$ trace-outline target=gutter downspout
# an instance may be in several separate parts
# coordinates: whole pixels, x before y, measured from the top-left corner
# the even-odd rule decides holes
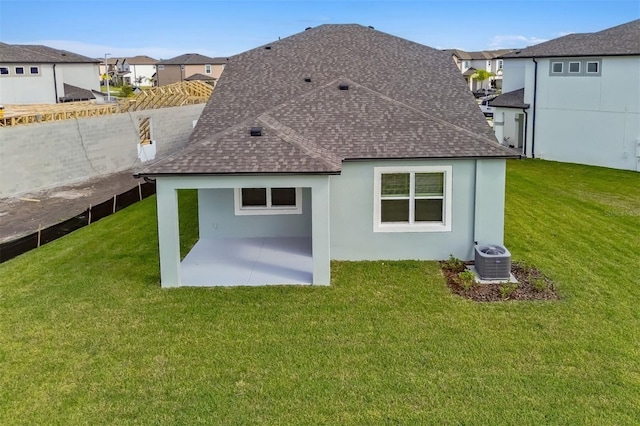
[[[534,68],[534,87],[533,100],[532,123],[532,127],[531,150],[531,157],[535,159],[535,141],[536,119],[537,97],[537,83],[538,63],[534,57],[532,59],[535,65]],[[525,135],[526,138],[526,132]],[[526,156],[526,150],[525,153]]]
[[[55,99],[55,103],[59,103],[57,85],[56,68],[56,64],[53,64],[53,75],[54,85]]]
[[[525,116],[524,127],[524,136],[522,152],[526,155],[527,141],[528,115],[527,108],[523,108],[523,112]]]
[[[472,227],[473,245],[474,247],[478,245],[477,236],[478,219],[477,204],[478,182],[478,159],[474,159],[474,181],[473,186],[474,184],[473,205],[473,222]]]

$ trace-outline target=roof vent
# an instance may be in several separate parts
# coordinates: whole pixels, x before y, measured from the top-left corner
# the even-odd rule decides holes
[[[304,81],[308,83],[312,81],[311,78],[312,77],[306,77],[305,76]]]
[[[262,136],[262,127],[251,127],[250,132],[250,136]]]
[[[374,26],[368,26],[368,28],[373,29],[375,29]]]
[[[271,46],[265,46],[265,50],[271,50]]]
[[[305,31],[312,29],[312,27],[308,27],[304,29],[306,30]]]
[[[340,91],[341,90],[349,90],[349,86],[348,83],[342,82],[344,83],[340,83],[338,87]]]

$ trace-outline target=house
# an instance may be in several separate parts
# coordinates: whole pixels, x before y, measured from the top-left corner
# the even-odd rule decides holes
[[[448,49],[444,51],[451,55],[456,65],[465,78],[465,80],[469,85],[470,90],[475,91],[479,89],[487,88],[502,89],[502,78],[503,60],[499,57],[514,50],[510,49],[505,49],[486,51],[467,52],[459,49]],[[483,81],[479,81],[472,77],[476,71],[482,69],[488,72],[494,74],[490,79]]]
[[[330,260],[443,259],[451,255],[470,260],[475,243],[503,243],[505,160],[518,155],[498,143],[448,53],[358,25],[323,25],[231,57],[185,148],[140,171],[138,176],[156,180],[161,277],[162,287],[207,285],[330,284]],[[199,240],[181,263],[177,189],[198,189]]]
[[[13,45],[0,43],[0,104],[23,104],[56,103],[66,96],[65,84],[87,90],[99,90],[99,61],[94,59],[70,52],[40,45]]]
[[[120,81],[124,84],[136,87],[145,86],[152,86],[154,82],[156,71],[156,64],[158,61],[148,56],[139,55],[134,57],[124,58],[119,58],[116,62],[116,66]]]
[[[227,63],[227,58],[212,58],[195,53],[190,53],[166,60],[162,60],[157,63],[157,72],[156,79],[158,87],[182,81],[195,74],[202,74],[218,80]]]
[[[640,19],[594,33],[572,34],[529,47],[503,56],[504,64],[503,94],[490,103],[494,108],[494,129],[497,139],[505,144],[516,148],[529,157],[640,171]]]

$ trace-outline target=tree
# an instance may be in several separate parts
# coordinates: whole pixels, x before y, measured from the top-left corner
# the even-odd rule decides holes
[[[471,78],[474,79],[479,82],[481,87],[482,87],[482,82],[494,76],[495,76],[495,74],[491,72],[481,69],[475,71],[475,73],[471,75]]]

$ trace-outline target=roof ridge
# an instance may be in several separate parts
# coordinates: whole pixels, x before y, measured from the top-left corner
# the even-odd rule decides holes
[[[375,90],[351,80],[348,81],[359,87],[384,99],[391,102],[404,107],[413,111],[429,119],[437,122],[453,129],[461,131],[474,138],[491,144],[502,146],[498,142],[485,137],[472,131],[459,126],[442,119],[429,114],[421,110],[404,103]]]
[[[291,128],[283,124],[267,113],[264,113],[257,117],[257,120],[276,131],[279,138],[297,148],[308,156],[321,162],[329,167],[340,169],[342,161],[342,159],[333,152],[323,148],[318,145],[311,139],[302,135]]]

